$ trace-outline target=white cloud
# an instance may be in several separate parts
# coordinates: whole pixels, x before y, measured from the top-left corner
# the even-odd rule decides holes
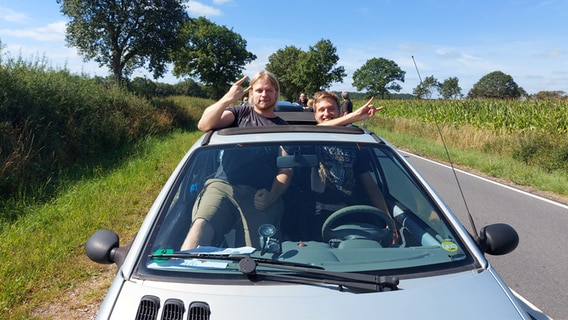
[[[26,14],[14,11],[14,10],[9,9],[0,7],[0,20],[4,20],[9,22],[22,23],[27,22],[31,20]]]
[[[565,50],[557,48],[553,49],[550,49],[536,54],[536,56],[543,57],[551,57],[562,56],[568,54],[568,52]]]
[[[214,16],[218,16],[222,15],[222,12],[218,9],[203,4],[203,3],[196,1],[188,1],[186,5],[185,5],[188,12],[191,16],[198,16],[196,17],[202,16],[209,17]]]
[[[65,29],[66,21],[60,21],[51,23],[46,26],[34,28],[24,29],[0,29],[0,36],[9,36],[17,38],[26,38],[44,42],[59,41],[64,40],[65,36]]]

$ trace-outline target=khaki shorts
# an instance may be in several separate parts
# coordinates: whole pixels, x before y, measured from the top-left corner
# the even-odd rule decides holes
[[[204,219],[211,223],[216,232],[215,239],[215,245],[221,246],[225,239],[224,235],[235,228],[236,235],[235,246],[249,246],[261,248],[258,232],[258,228],[265,223],[273,224],[279,231],[280,227],[280,223],[283,213],[283,202],[280,198],[264,211],[257,210],[254,206],[254,196],[257,191],[255,188],[244,185],[231,185],[226,181],[219,179],[209,179],[197,199],[194,205],[192,215],[192,222],[199,218]]]

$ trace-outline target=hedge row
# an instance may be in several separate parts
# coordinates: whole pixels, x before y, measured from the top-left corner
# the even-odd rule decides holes
[[[56,178],[58,173],[73,166],[87,163],[92,158],[100,157],[109,152],[113,152],[147,136],[168,132],[175,127],[188,126],[192,120],[183,111],[164,100],[151,100],[129,93],[126,89],[98,78],[90,78],[84,75],[75,75],[64,69],[56,70],[49,67],[43,61],[27,62],[17,58],[0,62],[0,198],[5,198],[24,191],[32,185],[42,184]]]

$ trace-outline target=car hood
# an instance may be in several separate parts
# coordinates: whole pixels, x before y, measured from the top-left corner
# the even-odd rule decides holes
[[[188,306],[193,302],[203,302],[208,305],[210,312],[210,319],[340,319],[358,318],[367,319],[380,317],[386,319],[519,319],[528,318],[513,297],[511,292],[491,269],[487,269],[446,275],[405,280],[400,281],[399,290],[371,293],[356,293],[348,291],[338,291],[337,286],[285,284],[270,282],[260,282],[249,285],[215,285],[144,281],[124,281],[118,276],[113,285],[115,290],[110,290],[99,313],[99,319],[131,319],[135,318],[143,297],[150,297],[157,301],[156,310],[157,319],[161,319],[162,312],[168,301],[177,301],[183,305],[183,319],[187,319]]]

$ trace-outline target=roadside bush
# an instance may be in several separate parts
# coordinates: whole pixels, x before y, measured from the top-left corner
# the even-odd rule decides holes
[[[557,170],[564,170],[568,171],[568,142],[564,139],[552,137],[543,133],[529,133],[521,135],[516,139],[514,149],[512,155],[513,159],[521,161],[526,164],[543,168],[548,172],[551,172]]]
[[[191,107],[184,108],[184,107],[176,102],[176,97],[170,97],[164,98],[153,98],[151,101],[155,113],[154,117],[157,121],[157,127],[155,133],[158,134],[162,134],[170,131],[172,127],[175,128],[185,128],[189,130],[195,130],[194,122],[191,110]]]
[[[176,105],[157,102],[135,96],[119,86],[82,75],[74,75],[65,70],[55,70],[48,67],[45,61],[26,62],[21,59],[6,59],[0,66],[0,164],[0,198],[5,198],[25,191],[30,185],[42,185],[56,180],[59,172],[75,165],[87,162],[91,159],[120,149],[148,136],[168,132],[176,126],[188,126],[190,120],[183,110],[176,109]]]

